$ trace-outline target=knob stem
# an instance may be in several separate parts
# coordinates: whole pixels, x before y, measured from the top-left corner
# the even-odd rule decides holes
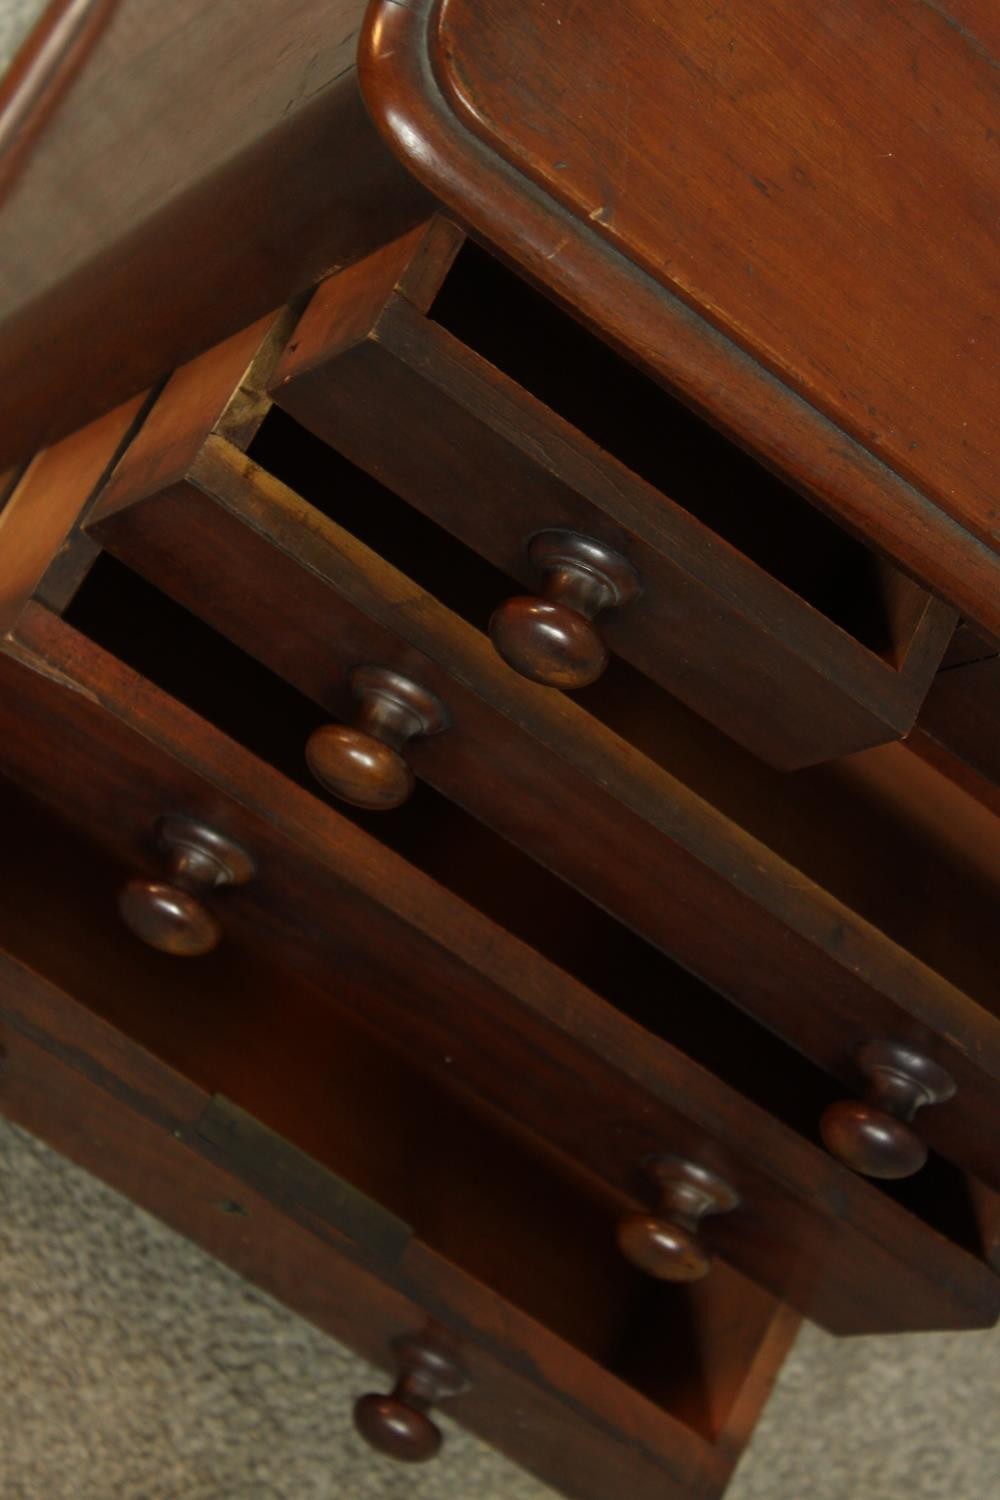
[[[440,1349],[411,1336],[404,1336],[393,1341],[392,1348],[399,1366],[399,1373],[393,1390],[387,1395],[364,1395],[354,1405],[354,1420],[357,1431],[371,1447],[391,1458],[403,1462],[425,1462],[439,1453],[443,1435],[427,1414],[430,1408],[440,1401],[459,1394],[470,1385],[467,1374],[457,1361]]]
[[[462,1393],[470,1384],[466,1371],[453,1357],[442,1350],[415,1337],[404,1335],[394,1340],[391,1346],[398,1362],[400,1371],[394,1394],[400,1394],[411,1403],[419,1402],[428,1407]]]
[[[920,1108],[949,1100],[957,1092],[954,1080],[943,1068],[924,1055],[903,1044],[876,1040],[860,1048],[857,1059],[860,1068],[867,1080],[865,1099],[908,1123]]]
[[[208,826],[189,819],[171,816],[161,819],[157,826],[157,840],[166,857],[166,872],[169,882],[194,893],[206,893],[220,886],[245,884],[252,878],[254,871],[253,861],[241,846]]]
[[[618,603],[619,594],[606,575],[578,566],[560,565],[553,568],[545,574],[542,593],[547,600],[567,607],[589,620],[593,620],[597,614]]]
[[[691,1281],[701,1279],[710,1270],[710,1258],[699,1237],[702,1221],[709,1215],[731,1212],[739,1205],[739,1196],[728,1182],[699,1164],[669,1156],[653,1158],[647,1165],[647,1173],[658,1188],[658,1205],[654,1215],[629,1215],[618,1226],[618,1243],[626,1258],[647,1274],[667,1281]]]
[[[605,609],[626,604],[639,593],[639,579],[628,560],[606,544],[571,531],[554,529],[536,534],[527,548],[528,561],[543,579],[539,596],[510,598],[493,613],[489,634],[500,656],[523,675],[549,686],[572,689],[587,686],[599,677],[608,663],[608,649],[592,621]]]
[[[359,705],[351,726],[401,752],[413,738],[436,734],[446,728],[449,722],[447,710],[436,696],[411,679],[385,668],[365,666],[353,669],[349,677],[350,688]]]
[[[310,736],[306,746],[306,758],[313,775],[328,791],[351,805],[373,810],[387,810],[401,805],[412,793],[416,781],[402,753],[414,737],[434,735],[446,728],[451,720],[445,707],[433,693],[399,673],[383,667],[363,666],[353,669],[347,678],[358,707],[351,724],[323,725]]]
[[[820,1122],[821,1137],[831,1153],[855,1171],[874,1178],[895,1179],[911,1176],[923,1167],[927,1157],[927,1146],[910,1126],[920,1108],[945,1102],[957,1092],[954,1080],[946,1070],[910,1045],[886,1040],[866,1042],[857,1052],[856,1061],[866,1083],[862,1099],[837,1102],[826,1110]]]
[[[222,934],[217,919],[201,898],[219,887],[247,883],[254,875],[254,864],[249,854],[238,844],[210,827],[190,819],[172,816],[160,819],[156,828],[157,842],[165,858],[165,878],[154,881],[138,878],[128,881],[119,894],[119,911],[128,928],[150,947],[175,956],[199,956],[214,950]]]
[[[528,547],[528,560],[543,577],[543,594],[550,601],[562,604],[591,620],[603,609],[621,606],[631,601],[639,592],[638,576],[632,566],[619,552],[599,541],[568,530],[552,529],[535,534]]]

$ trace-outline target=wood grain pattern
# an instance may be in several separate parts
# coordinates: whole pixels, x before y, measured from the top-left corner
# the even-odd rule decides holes
[[[615,651],[772,765],[791,770],[885,742],[908,732],[956,621],[952,610],[918,591],[897,601],[900,624],[880,653],[854,637],[680,504],[635,473],[393,290],[400,262],[387,251],[320,286],[273,375],[274,400],[301,423],[534,592],[540,579],[530,562],[529,543],[537,532],[553,527],[570,529],[623,553],[643,582],[639,597],[609,616],[601,632]],[[906,595],[908,580],[873,580],[869,556],[846,593],[883,593],[893,614],[893,595]],[[439,279],[444,282],[455,245],[447,243],[440,256]],[[832,546],[837,537],[804,541],[802,548]],[[718,483],[707,470],[701,484],[709,493]]]
[[[915,780],[906,751],[851,776],[843,788],[824,780],[800,801],[794,817],[801,822],[794,859],[787,862],[768,845],[793,817],[783,779],[775,777],[772,827],[761,822],[758,838],[688,785],[667,760],[660,766],[618,736],[568,699],[518,679],[496,659],[483,636],[221,439],[211,438],[183,481],[147,495],[145,466],[137,444],[99,502],[90,530],[105,545],[325,708],[350,717],[349,671],[358,664],[376,660],[418,680],[446,704],[453,723],[447,732],[414,745],[409,756],[415,772],[754,1014],[850,1086],[854,1083],[853,1049],[876,1034],[934,1042],[935,1056],[961,1079],[962,1103],[926,1123],[935,1147],[994,1182],[999,1165],[983,1120],[994,1118],[1000,1062],[1000,1026],[992,1006],[992,941],[983,934],[994,903],[993,884],[961,881],[976,861],[994,862],[981,822],[933,780]],[[926,912],[911,906],[916,889],[901,890],[899,941],[893,942],[850,906],[870,874],[880,894],[900,862],[911,862],[921,881],[949,872]],[[939,802],[941,824],[926,862],[918,844],[886,825],[880,850],[870,847],[871,816],[879,798],[903,799],[905,821]],[[801,867],[805,849],[830,833],[831,808],[837,808],[836,859],[854,868],[840,900]],[[907,950],[928,924],[938,933],[937,964],[943,964],[950,934],[962,933],[963,976],[981,1004]],[[763,787],[747,790],[760,818]],[[947,890],[960,898],[940,916]],[[661,715],[668,745],[677,728]]]
[[[705,1234],[716,1255],[839,1330],[923,1326],[974,1326],[993,1320],[1000,1302],[998,1281],[976,1256],[850,1173],[673,1047],[622,1016],[577,982],[107,657],[42,611],[29,611],[22,621],[17,650],[1,659],[0,719],[8,768],[19,785],[44,797],[126,865],[146,862],[145,834],[165,807],[208,818],[254,854],[259,875],[228,902],[226,924],[232,942],[294,964],[347,1007],[374,1021],[434,1077],[452,1080],[622,1193],[628,1193],[644,1158],[667,1147],[724,1175],[751,1210],[720,1217]],[[57,762],[41,767],[36,746],[56,736],[65,749]]]
[[[993,548],[1000,540],[994,464],[1000,389],[993,324],[998,287],[995,230],[1000,201],[995,137],[998,61],[989,31],[959,30],[947,6],[875,4],[859,0],[837,6],[751,0],[716,10],[652,0],[622,0],[615,4],[528,0],[514,28],[501,0],[446,0],[438,14],[436,48],[455,107],[495,148],[629,257],[651,272]]]
[[[90,1170],[377,1365],[391,1365],[393,1339],[400,1334],[430,1336],[459,1351],[471,1377],[468,1392],[448,1405],[450,1415],[571,1496],[599,1500],[618,1484],[647,1499],[720,1494],[797,1328],[796,1316],[765,1300],[739,1323],[729,1318],[728,1354],[720,1361],[722,1306],[714,1319],[701,1313],[706,1338],[712,1336],[716,1368],[707,1373],[707,1386],[719,1409],[717,1427],[701,1426],[680,1404],[675,1414],[632,1388],[422,1244],[414,1242],[394,1271],[374,1273],[350,1250],[297,1221],[233,1173],[223,1156],[213,1160],[200,1151],[195,1123],[209,1098],[179,1075],[126,1044],[60,990],[5,957],[0,965],[0,1025],[8,1059],[0,1100],[3,1113]],[[139,1068],[144,1093],[128,1095],[105,1067],[110,1055],[117,1071]],[[48,1027],[77,1032],[78,1045],[70,1055],[51,1036]],[[239,1215],[220,1210],[239,1203]]]
[[[507,28],[488,62],[477,48],[504,28],[499,5],[479,7],[426,0],[402,7],[382,1],[371,8],[362,44],[361,78],[372,115],[401,158],[461,220],[775,469],[987,629],[1000,627],[1000,564],[995,545],[996,512],[982,464],[997,403],[983,299],[992,274],[990,144],[983,113],[993,82],[988,41],[975,44],[936,7],[852,5],[834,19],[816,5],[803,68],[767,71],[808,22],[800,8],[773,3],[712,11],[672,8],[669,30],[651,3],[531,5],[531,27]],[[638,245],[656,265],[656,274],[621,253],[599,211],[610,201],[636,224],[660,203],[652,173],[662,174],[668,190],[654,245]],[[584,158],[598,160],[609,178],[582,219],[530,175],[586,178]],[[728,255],[725,288],[683,275],[689,242],[699,265],[718,266],[737,225],[744,231],[737,255]],[[664,76],[678,77],[667,148],[647,109]],[[506,80],[509,116],[488,143],[478,131],[500,73]],[[729,160],[712,122],[750,92]],[[867,151],[863,172],[837,174],[826,143]],[[564,126],[534,154],[517,132],[540,124],[543,112]],[[741,210],[697,216],[698,201],[719,202],[713,164]],[[973,256],[937,228],[955,219],[968,226]],[[955,418],[939,402],[941,368],[960,397]],[[807,400],[746,354],[743,343],[799,384]],[[582,98],[589,152],[565,114]],[[840,262],[829,248],[860,227],[859,247]],[[936,114],[940,89],[951,102],[952,139]],[[787,277],[779,270],[801,240],[807,252]],[[805,325],[821,351],[811,368],[807,363]],[[637,151],[646,176],[622,182]],[[691,148],[692,170],[677,168],[680,141]],[[767,284],[758,303],[748,261]],[[636,83],[636,115],[625,106]]]
[[[145,398],[140,396],[35,457],[15,485],[0,512],[0,634],[11,628],[51,567],[57,562],[60,552],[69,549],[70,538],[94,490],[110,470],[143,409]]]

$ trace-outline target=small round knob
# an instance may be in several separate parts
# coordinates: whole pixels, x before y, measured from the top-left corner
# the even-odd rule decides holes
[[[201,898],[220,886],[244,884],[253,877],[254,867],[250,856],[239,845],[213,829],[188,819],[170,817],[159,820],[156,831],[158,845],[166,856],[165,879],[159,880],[136,878],[127,882],[119,894],[119,911],[128,928],[147,945],[174,956],[200,956],[217,948],[222,932],[216,917],[203,903]]]
[[[821,1136],[829,1152],[858,1173],[878,1179],[900,1179],[916,1174],[927,1161],[927,1146],[910,1125],[918,1108],[947,1101],[957,1090],[953,1079],[943,1068],[908,1045],[885,1041],[873,1041],[859,1048],[857,1063],[867,1082],[864,1099],[835,1102],[824,1112],[820,1124]]]
[[[401,754],[411,739],[440,732],[450,723],[447,711],[435,695],[401,674],[379,667],[357,667],[349,675],[350,688],[359,705],[352,725],[324,725],[312,733],[306,745],[306,760],[313,775],[329,791],[348,804],[372,810],[387,810],[403,804],[414,790],[414,775]]]
[[[725,1180],[698,1164],[666,1156],[655,1159],[648,1164],[648,1173],[659,1189],[659,1203],[654,1214],[632,1214],[619,1221],[617,1233],[619,1248],[628,1260],[644,1273],[661,1280],[683,1282],[699,1280],[710,1270],[710,1257],[699,1237],[701,1221],[708,1215],[730,1212],[740,1204],[738,1194]]]
[[[549,529],[533,537],[528,549],[528,559],[543,577],[542,597],[513,597],[495,611],[490,623],[490,636],[497,651],[515,670],[535,681],[562,689],[584,687],[597,680],[607,665],[608,651],[593,621],[602,610],[623,605],[639,594],[639,580],[633,568],[620,554],[600,542],[569,531]]]
[[[436,1456],[442,1445],[442,1432],[424,1412],[407,1403],[394,1394],[383,1395],[369,1394],[358,1399],[354,1408],[354,1420],[357,1431],[372,1448],[399,1462],[425,1462]]]
[[[442,1433],[426,1413],[431,1406],[466,1389],[469,1382],[464,1370],[447,1354],[417,1339],[404,1337],[394,1341],[393,1348],[400,1372],[393,1391],[389,1395],[369,1394],[359,1398],[354,1407],[354,1421],[357,1431],[371,1447],[391,1458],[403,1462],[424,1462],[436,1456],[442,1446]]]

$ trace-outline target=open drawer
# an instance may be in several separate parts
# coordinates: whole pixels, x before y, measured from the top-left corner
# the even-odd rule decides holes
[[[119,940],[111,897],[120,872],[110,860],[4,783],[0,787],[5,830],[20,855],[0,871],[0,1046],[5,1054],[0,1109],[370,1359],[405,1377],[430,1360],[442,1409],[570,1496],[598,1500],[625,1491],[648,1500],[718,1496],[744,1446],[798,1324],[796,1315],[727,1266],[689,1288],[649,1282],[616,1255],[611,1233],[617,1204],[599,1184],[414,1067],[410,1057],[311,986],[229,943],[205,964],[185,966]],[[385,1430],[383,1402],[365,1431],[393,1457],[408,1451]],[[437,1411],[422,1420],[411,1407],[412,1441],[433,1445]]]
[[[984,1262],[982,1241],[966,1180],[940,1157],[890,1194],[853,1175],[813,1143],[814,1116],[834,1094],[830,1080],[752,1024],[719,1026],[719,998],[648,949],[612,948],[593,978],[608,994],[596,993],[564,967],[592,927],[594,959],[604,953],[600,913],[500,841],[476,842],[472,825],[433,801],[412,829],[407,860],[36,604],[30,604],[0,657],[0,732],[7,775],[48,802],[117,860],[123,876],[161,894],[171,877],[156,836],[164,818],[192,820],[245,851],[244,882],[196,901],[198,924],[209,907],[209,931],[299,974],[403,1047],[433,1078],[451,1081],[590,1173],[634,1209],[655,1209],[649,1163],[670,1157],[721,1178],[731,1200],[701,1226],[697,1246],[837,1332],[988,1325],[1000,1307],[1000,1282]],[[212,662],[192,652],[183,664],[189,677],[205,668],[210,696],[219,702],[230,689],[254,712],[243,682],[211,675]],[[412,861],[423,858],[467,891],[466,901]],[[627,985],[615,984],[617,954],[625,952]],[[267,716],[277,740],[290,725]],[[215,959],[166,960],[185,968]],[[121,928],[122,945],[137,940]]]
[[[410,827],[426,808],[441,854],[431,873],[447,884],[452,847],[485,848],[473,822],[455,823],[456,805],[515,845],[676,963],[667,985],[683,994],[679,964],[759,1020],[853,1092],[863,1086],[856,1055],[872,1039],[903,1041],[944,1067],[958,1086],[955,1101],[920,1114],[920,1129],[933,1145],[963,1168],[1000,1186],[1000,1167],[989,1122],[1000,1126],[1000,1019],[997,1015],[995,893],[988,814],[902,746],[893,745],[791,777],[768,768],[621,661],[575,701],[510,673],[482,631],[508,583],[503,576],[269,404],[260,391],[285,336],[275,322],[257,327],[176,372],[99,496],[79,545],[100,544],[129,567],[102,558],[70,607],[68,619],[266,758],[274,755],[275,725],[284,725],[281,768],[300,776],[312,735],[372,709],[351,692],[357,669],[389,671],[438,705],[437,732],[413,736],[404,755],[419,783],[415,806],[368,819],[369,829],[411,858]],[[215,680],[238,678],[241,656],[168,606],[160,589],[270,669],[244,682],[245,712],[227,719],[210,680],[198,691],[187,662],[212,660]],[[375,807],[383,784],[334,776],[326,763],[323,784]],[[787,1064],[759,1062],[761,1098]],[[595,962],[595,944],[576,944],[581,978]],[[736,1036],[740,1018],[724,1006],[719,1021]],[[545,921],[524,934],[545,951]],[[481,855],[481,870],[504,868],[499,854]],[[131,569],[157,585],[145,590]]]
[[[599,632],[613,651],[773,766],[794,769],[900,738],[909,731],[956,623],[956,614],[859,541],[446,222],[440,219],[324,283],[305,312],[272,381],[279,406],[541,599],[498,612],[493,635],[508,660],[542,681],[580,687],[600,670]]]

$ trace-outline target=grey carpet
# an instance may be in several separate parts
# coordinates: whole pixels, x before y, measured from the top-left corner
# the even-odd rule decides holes
[[[3,1500],[403,1500],[543,1500],[552,1493],[443,1419],[448,1445],[440,1461],[424,1470],[401,1470],[364,1449],[349,1424],[352,1398],[384,1378],[165,1227],[13,1126],[0,1121],[0,1495]],[[1000,1492],[1000,1338],[994,1333],[836,1341],[810,1327],[803,1331],[729,1495],[736,1500],[988,1500]]]

